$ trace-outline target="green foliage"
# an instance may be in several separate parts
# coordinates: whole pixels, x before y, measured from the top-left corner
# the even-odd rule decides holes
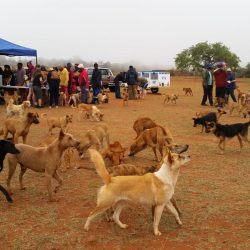
[[[204,65],[204,61],[207,56],[212,56],[213,58],[213,62],[223,61],[227,63],[228,65],[234,69],[238,69],[240,60],[238,56],[230,51],[230,49],[223,44],[219,42],[211,44],[207,42],[202,42],[183,50],[181,53],[177,54],[176,59],[175,57],[175,62],[177,69],[182,70],[187,70],[200,71]]]

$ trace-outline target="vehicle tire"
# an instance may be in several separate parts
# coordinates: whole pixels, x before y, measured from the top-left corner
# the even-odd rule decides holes
[[[111,92],[115,92],[115,86],[109,86],[110,93]]]
[[[154,94],[158,93],[159,89],[157,88],[151,88],[151,92]]]

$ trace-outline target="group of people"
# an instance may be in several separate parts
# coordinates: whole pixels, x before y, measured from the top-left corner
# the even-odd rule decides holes
[[[214,106],[213,95],[213,87],[215,81],[216,93],[216,97],[217,105],[218,107],[222,107],[227,103],[230,95],[233,101],[233,102],[237,102],[234,93],[235,88],[236,90],[236,84],[235,75],[229,67],[226,67],[226,64],[223,62],[216,64],[217,68],[213,70],[212,64],[208,64],[205,69],[202,76],[203,80],[203,90],[204,92],[201,104],[202,106],[206,106],[207,98],[209,101],[210,106]]]

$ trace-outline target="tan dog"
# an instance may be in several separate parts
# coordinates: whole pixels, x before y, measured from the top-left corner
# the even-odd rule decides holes
[[[22,101],[24,102],[20,105],[16,105],[14,104],[14,100],[11,98],[9,101],[9,102],[6,108],[7,113],[7,117],[10,117],[15,115],[20,116],[24,115],[26,110],[31,106],[30,101]]]
[[[191,88],[183,88],[183,92],[184,90],[186,97],[189,93],[190,96],[193,96],[193,93]]]
[[[127,105],[128,107],[128,102],[129,98],[128,93],[127,91],[124,91],[122,92],[123,106]]]
[[[95,106],[93,105],[89,105],[82,103],[78,105],[78,111],[79,109],[78,115],[78,119],[80,122],[80,117],[82,116],[86,118],[86,119],[90,119],[92,121],[102,121],[103,119],[104,114]]]
[[[60,106],[65,106],[67,102],[67,97],[65,93],[64,92],[60,92],[59,97],[59,101],[58,101]]]
[[[22,144],[17,144],[16,147],[20,152],[18,155],[8,154],[7,159],[9,167],[9,173],[7,183],[8,188],[11,193],[11,180],[16,168],[17,163],[19,163],[21,167],[21,172],[19,178],[20,184],[20,188],[24,190],[23,180],[23,176],[27,169],[30,169],[36,172],[41,172],[45,173],[46,180],[46,184],[48,191],[50,201],[57,201],[54,197],[54,193],[56,192],[58,187],[54,189],[52,186],[52,180],[56,180],[60,186],[62,181],[57,172],[59,165],[60,160],[63,153],[67,148],[72,147],[78,147],[79,143],[78,141],[74,139],[72,135],[66,134],[61,130],[61,131],[57,139],[48,146],[46,147],[33,147],[28,145]]]
[[[75,94],[71,94],[69,98],[68,105],[74,108],[77,108],[80,102],[80,94],[78,93],[73,93]]]
[[[124,154],[126,150],[126,148],[123,148],[120,142],[116,141],[112,144],[108,144],[110,145],[105,149],[102,151],[102,155],[104,159],[107,158],[109,158],[112,163],[112,166],[116,166],[121,164],[124,160]]]
[[[3,98],[5,102],[5,106],[7,106],[11,98],[12,99],[13,99],[15,104],[18,104],[19,95],[17,94],[17,90],[16,92],[15,90],[13,95],[11,95],[6,91],[5,90]]]
[[[111,207],[116,207],[113,215],[113,219],[118,226],[122,228],[127,228],[127,225],[122,223],[119,217],[122,210],[127,201],[130,201],[154,206],[154,216],[153,229],[155,235],[162,235],[158,228],[158,227],[164,207],[166,206],[170,212],[174,215],[176,220],[179,225],[183,225],[176,210],[171,201],[175,188],[179,173],[180,167],[181,166],[190,161],[190,156],[182,156],[178,154],[174,154],[169,151],[164,158],[164,162],[158,172],[153,173],[149,173],[142,176],[121,176],[111,177],[106,168],[102,156],[96,150],[90,150],[91,160],[94,162],[97,172],[105,184],[98,192],[97,205],[95,209],[90,214],[85,224],[84,229],[88,232],[91,221],[99,214],[104,212]]]
[[[135,122],[134,121],[133,128],[137,134],[137,135],[136,139],[145,129],[149,129],[157,126],[157,124],[151,119],[147,117],[140,117],[142,118],[138,118]]]
[[[69,114],[66,115],[61,117],[48,117],[46,113],[41,114],[41,116],[43,119],[47,119],[47,124],[49,128],[49,133],[52,134],[52,129],[57,127],[58,128],[62,129],[65,132],[67,132],[69,123],[72,123],[73,119],[73,115]]]
[[[30,127],[34,122],[34,124],[38,124],[39,122],[39,117],[37,113],[29,112],[26,115],[26,116],[18,118],[14,117],[8,118],[5,120],[3,129],[4,139],[7,139],[8,133],[12,134],[14,144],[18,143],[18,139],[21,135],[22,136],[24,145],[26,143],[28,134],[29,132]]]
[[[151,147],[153,151],[155,156],[155,160],[158,161],[157,152],[156,154],[156,149],[158,149],[162,159],[163,155],[163,150],[165,146],[169,145],[170,147],[174,146],[174,141],[170,131],[169,131],[158,125],[158,126],[148,129],[144,130],[135,140],[130,147],[130,151],[129,156],[133,156],[147,147]]]
[[[108,103],[109,101],[109,97],[108,93],[102,92],[103,93],[99,93],[97,97],[98,98],[98,102],[104,104],[104,103]]]
[[[176,100],[177,100],[179,95],[175,94],[170,94],[172,95],[166,94],[165,93],[164,104],[170,102],[173,104],[173,103],[176,104]]]

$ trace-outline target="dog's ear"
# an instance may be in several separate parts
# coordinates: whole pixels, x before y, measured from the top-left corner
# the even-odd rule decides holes
[[[32,112],[28,112],[27,115],[28,118],[32,118],[33,117],[33,113]]]
[[[62,129],[61,128],[59,135],[59,139],[61,140],[64,136],[65,135]]]

